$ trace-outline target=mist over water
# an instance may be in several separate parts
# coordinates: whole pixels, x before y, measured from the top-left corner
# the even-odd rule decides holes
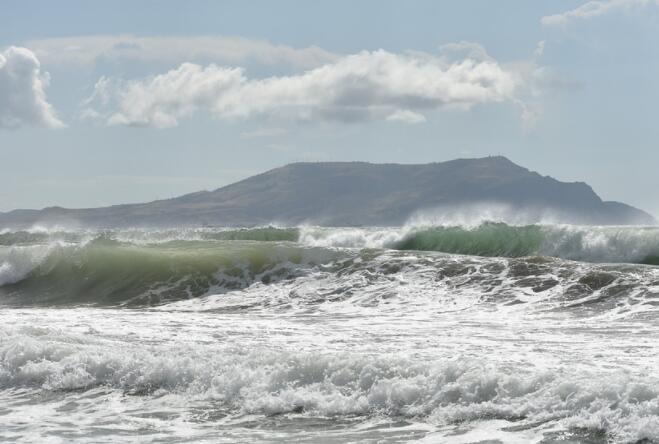
[[[659,228],[508,224],[484,220],[471,224],[418,222],[399,228],[362,228],[283,227],[100,231],[38,229],[0,232],[0,441],[109,442],[237,442],[395,442],[418,440],[430,442],[631,442],[659,440],[659,268]]]

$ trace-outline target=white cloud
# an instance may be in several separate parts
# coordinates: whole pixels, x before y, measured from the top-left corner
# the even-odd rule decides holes
[[[547,46],[545,40],[538,42],[530,58],[508,63],[502,66],[515,77],[516,91],[514,102],[519,106],[521,120],[525,130],[531,130],[536,124],[543,113],[544,98],[550,94],[575,93],[583,86],[578,82],[568,77],[563,73],[551,67],[543,65],[539,62],[545,52]]]
[[[545,49],[546,45],[546,40],[541,40],[543,41],[539,41],[533,53],[534,58],[539,58],[543,56],[544,54]]]
[[[39,126],[53,128],[63,126],[62,122],[57,118],[52,106],[46,100],[45,91],[49,82],[49,74],[40,70],[40,63],[36,56],[28,49],[17,47],[11,47],[0,53],[0,128],[12,128],[27,125]]]
[[[456,57],[459,59],[463,59],[467,58],[480,61],[494,61],[494,59],[489,55],[484,47],[478,43],[466,41],[461,41],[459,42],[455,42],[444,44],[439,47],[441,54],[449,59]]]
[[[206,111],[223,120],[247,119],[254,117],[268,117],[281,119],[354,121],[376,119],[386,119],[411,122],[420,122],[424,112],[444,107],[466,110],[477,104],[518,101],[515,95],[517,77],[495,61],[466,58],[458,62],[449,63],[442,57],[395,54],[380,50],[373,52],[360,52],[299,74],[258,79],[247,78],[243,69],[186,63],[161,75],[141,80],[123,81],[103,78],[97,83],[95,92],[88,103],[88,114],[102,115],[107,124],[164,127],[176,126],[180,120],[200,111]]]
[[[315,67],[336,59],[337,55],[317,47],[295,48],[285,45],[276,45],[265,40],[218,36],[166,37],[162,36],[148,37],[140,37],[128,35],[100,35],[42,39],[28,41],[24,45],[31,48],[44,64],[81,67],[90,66],[101,60],[154,63],[158,62],[178,64],[184,61],[212,62],[231,65],[243,65],[253,62],[264,65],[282,65],[305,69]]]
[[[592,0],[576,8],[563,13],[546,16],[541,19],[542,24],[548,26],[563,26],[568,24],[571,20],[584,19],[600,16],[612,11],[622,9],[626,9],[639,6],[643,6],[654,3],[659,5],[659,0]]]
[[[427,122],[425,116],[419,113],[408,110],[398,110],[388,116],[387,116],[386,120],[395,122],[410,123],[420,123]]]

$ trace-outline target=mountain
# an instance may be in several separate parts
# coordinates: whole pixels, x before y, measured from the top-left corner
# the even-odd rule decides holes
[[[589,185],[581,182],[567,183],[527,170],[502,156],[473,159],[459,159],[446,162],[415,165],[391,164],[375,164],[360,162],[296,163],[268,171],[213,191],[202,191],[170,199],[140,204],[131,204],[89,209],[68,209],[52,207],[41,210],[17,210],[0,215],[0,228],[28,227],[36,224],[101,228],[146,226],[157,227],[216,225],[231,226],[250,226],[277,223],[290,225],[304,223],[332,226],[378,225],[402,225],[412,216],[424,211],[447,214],[472,206],[478,208],[489,205],[502,206],[515,214],[524,213],[530,223],[540,221],[550,213],[554,222],[586,224],[655,224],[656,220],[647,213],[622,203],[602,201]]]

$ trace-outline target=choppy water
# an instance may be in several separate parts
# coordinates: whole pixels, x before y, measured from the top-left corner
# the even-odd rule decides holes
[[[315,227],[239,230],[195,230],[96,232],[39,230],[0,233],[0,441],[49,442],[421,442],[659,442],[659,268],[652,265],[659,254],[659,228],[646,227],[507,226],[499,223],[470,227],[328,229]]]

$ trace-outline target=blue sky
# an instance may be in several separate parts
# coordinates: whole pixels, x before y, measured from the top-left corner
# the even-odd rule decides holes
[[[659,4],[654,0],[548,1],[343,1],[323,2],[283,1],[186,1],[8,1],[3,2],[0,50],[0,211],[51,206],[83,207],[152,200],[219,186],[292,161],[355,160],[416,163],[501,154],[524,166],[564,181],[587,181],[604,199],[625,201],[659,215],[658,135],[656,104],[659,98]]]

